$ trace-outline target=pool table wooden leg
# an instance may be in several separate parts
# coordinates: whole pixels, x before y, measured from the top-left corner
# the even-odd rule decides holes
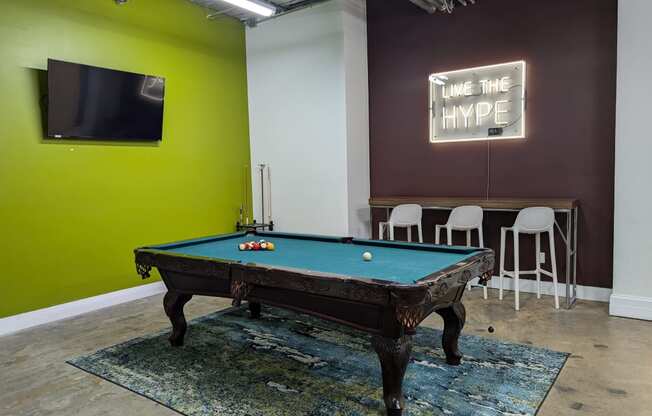
[[[458,347],[458,339],[465,323],[466,315],[465,309],[462,303],[458,302],[446,308],[435,310],[444,319],[444,328],[442,340],[442,344],[446,357],[446,362],[451,365],[459,365],[461,361],[462,355]]]
[[[183,311],[184,306],[193,296],[172,291],[168,291],[164,298],[164,309],[171,322],[173,328],[168,340],[172,346],[182,346],[184,341],[184,336],[186,332],[187,326],[186,320]]]
[[[388,416],[401,416],[405,407],[404,399],[402,390],[403,378],[410,358],[412,342],[412,337],[409,335],[405,335],[400,338],[395,339],[378,336],[372,336],[372,344],[380,360],[382,372],[383,386],[383,394]]]
[[[250,300],[249,305],[250,316],[252,319],[256,319],[260,317],[261,313],[261,304],[256,302],[251,302]]]

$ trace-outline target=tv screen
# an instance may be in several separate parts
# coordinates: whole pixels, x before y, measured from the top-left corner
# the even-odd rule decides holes
[[[165,79],[157,76],[137,74],[49,59],[48,64],[48,136],[56,138],[88,138],[92,139],[157,141],[162,139],[162,132]]]

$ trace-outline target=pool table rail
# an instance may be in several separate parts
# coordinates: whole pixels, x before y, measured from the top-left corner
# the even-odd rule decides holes
[[[136,269],[143,278],[150,277],[151,267],[156,267],[168,289],[181,293],[232,298],[235,305],[239,305],[243,300],[255,299],[281,307],[284,302],[294,309],[343,323],[371,332],[390,332],[394,334],[404,331],[412,334],[421,321],[437,309],[447,307],[459,300],[467,283],[477,277],[486,282],[490,277],[495,263],[492,250],[482,250],[449,267],[435,272],[411,284],[341,275],[316,271],[188,255],[170,252],[155,248],[144,247],[135,250]],[[369,319],[357,323],[357,317],[332,319],[332,310],[324,313],[310,308],[323,297],[331,305],[339,303],[342,309],[348,309],[347,302],[390,309],[399,326],[389,325],[386,318],[381,317],[375,325],[371,325]],[[311,295],[311,302],[304,302],[305,295]]]

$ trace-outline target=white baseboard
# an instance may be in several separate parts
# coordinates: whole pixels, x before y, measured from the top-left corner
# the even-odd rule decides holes
[[[161,281],[108,293],[67,303],[3,318],[0,318],[0,336],[8,334],[36,326],[79,315],[115,305],[151,296],[162,293],[166,291],[165,285]]]
[[[578,285],[577,288],[577,299],[605,302],[609,302],[612,293],[612,289]],[[531,293],[536,293],[537,286],[535,280],[525,279],[519,279],[519,286],[520,292]],[[542,280],[541,285],[541,293],[545,295],[554,295],[554,287],[552,282],[547,280]],[[566,293],[566,284],[558,281],[558,294],[560,297],[560,304],[563,304]],[[503,277],[503,289],[513,291],[514,289],[514,280],[510,277]],[[499,278],[494,276],[488,284],[489,288],[499,289]]]
[[[636,296],[611,294],[610,305],[609,311],[610,315],[615,316],[647,320],[652,320],[652,298]]]

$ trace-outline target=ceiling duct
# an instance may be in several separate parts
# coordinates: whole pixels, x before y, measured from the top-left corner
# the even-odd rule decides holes
[[[470,4],[475,4],[475,0],[409,0],[414,4],[420,7],[425,10],[429,13],[432,14],[438,11],[443,12],[452,13],[456,4],[466,6]]]

